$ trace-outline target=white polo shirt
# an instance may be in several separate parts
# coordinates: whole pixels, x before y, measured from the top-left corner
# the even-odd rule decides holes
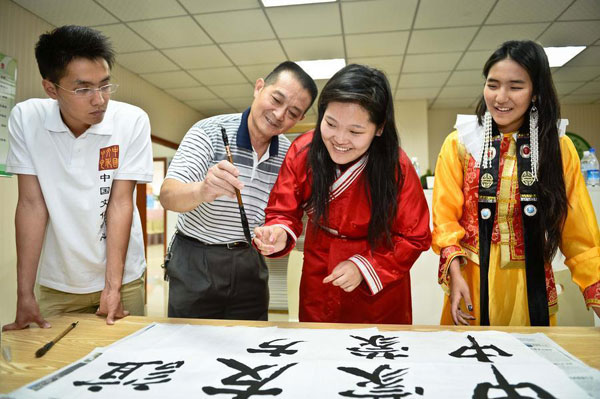
[[[6,168],[9,173],[37,175],[49,214],[49,218],[39,264],[39,283],[44,286],[70,293],[89,293],[104,289],[106,266],[106,230],[105,217],[113,180],[133,180],[143,183],[152,181],[153,167],[149,118],[143,110],[130,104],[110,100],[103,121],[91,127],[76,139],[61,118],[58,103],[51,99],[30,99],[16,105],[9,118],[10,145]],[[134,191],[134,213],[123,279],[123,285],[141,276],[146,266],[140,217],[136,207]]]

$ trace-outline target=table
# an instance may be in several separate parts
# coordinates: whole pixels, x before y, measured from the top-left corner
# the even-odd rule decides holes
[[[91,314],[67,314],[47,319],[54,327],[47,329],[31,328],[19,331],[6,332],[2,334],[2,346],[10,345],[13,360],[9,363],[0,358],[0,393],[7,393],[53,372],[85,356],[96,347],[107,346],[153,322],[221,326],[232,326],[239,325],[259,327],[274,326],[285,328],[315,328],[320,329],[331,328],[365,328],[369,325],[358,324],[302,323],[217,320],[210,320],[129,316],[119,321],[113,326],[106,325],[105,319]],[[435,331],[444,330],[461,331],[494,330],[512,333],[533,333],[542,332],[566,350],[590,366],[600,369],[600,328],[596,327],[492,327],[424,326],[400,325],[375,325],[382,330],[394,331]],[[79,321],[79,325],[62,339],[42,358],[35,358],[34,354],[36,350],[54,338],[74,321]]]

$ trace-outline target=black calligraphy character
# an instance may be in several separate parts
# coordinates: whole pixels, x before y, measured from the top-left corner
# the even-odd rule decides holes
[[[488,358],[496,356],[511,357],[512,355],[500,349],[494,345],[488,345],[480,346],[477,342],[474,337],[468,335],[467,337],[472,344],[472,347],[463,346],[452,352],[448,355],[458,358],[464,357],[462,358],[472,357],[476,358],[480,362],[487,362],[492,363],[492,361]],[[492,354],[486,354],[484,349],[490,349],[496,351],[498,355]],[[470,355],[465,355],[464,353],[471,350],[475,353]]]
[[[358,389],[339,392],[341,396],[356,398],[363,398],[384,399],[382,398],[397,399],[413,396],[413,392],[408,392],[403,383],[403,378],[407,373],[408,368],[402,368],[394,370],[388,365],[380,365],[372,373],[353,367],[338,367],[339,370],[352,374],[365,379],[366,381],[357,382]],[[424,391],[423,387],[415,387],[414,394],[419,395],[423,395]]]
[[[475,399],[491,399],[492,397],[495,399],[556,399],[554,396],[540,387],[532,383],[520,383],[513,385],[509,384],[505,377],[496,369],[494,365],[491,365],[494,374],[499,385],[493,385],[487,382],[478,384],[475,389],[472,398]],[[490,390],[499,390],[507,394],[504,396],[498,396],[496,392],[493,396],[489,396]],[[528,392],[525,397],[519,393],[518,391],[531,391],[536,395],[531,397]]]
[[[100,207],[103,208],[103,207],[107,207],[109,200],[107,199],[103,199],[101,202]]]
[[[298,350],[288,349],[295,344],[306,341],[296,341],[286,344],[287,345],[282,344],[278,345],[273,343],[277,341],[282,341],[288,338],[284,338],[282,339],[274,339],[274,340],[262,343],[258,347],[262,349],[247,348],[248,353],[269,353],[269,356],[274,357],[280,357],[282,354],[287,355],[291,355],[297,353]]]
[[[110,192],[110,187],[100,187],[100,195],[108,195]]]
[[[376,357],[383,357],[387,359],[393,359],[399,357],[408,357],[408,355],[400,353],[400,350],[404,351],[408,351],[408,347],[393,348],[394,345],[398,344],[398,338],[394,337],[385,337],[381,335],[375,335],[367,339],[357,336],[350,335],[354,338],[363,342],[359,344],[359,347],[353,347],[347,348],[353,355],[358,356],[365,357],[369,359],[372,359]]]
[[[149,385],[154,384],[167,383],[165,382],[171,381],[170,374],[174,373],[177,368],[181,367],[184,363],[184,361],[176,361],[178,362],[173,362],[162,365],[155,368],[156,371],[148,373],[148,377],[144,377],[143,381],[137,382],[139,380],[136,379],[125,382],[123,385],[132,385],[135,390],[144,391],[149,390]]]
[[[275,396],[282,393],[282,389],[276,388],[261,390],[262,387],[276,378],[289,368],[298,363],[292,363],[284,366],[275,371],[269,376],[262,379],[259,373],[270,368],[275,367],[275,365],[264,365],[252,368],[233,359],[228,359],[218,358],[217,360],[229,367],[239,371],[240,372],[221,380],[222,384],[233,386],[243,386],[247,387],[246,389],[224,388],[218,388],[207,386],[202,388],[205,393],[210,395],[225,394],[232,394],[236,395],[231,399],[246,399],[256,395],[270,395]],[[245,377],[249,378],[243,379]]]
[[[72,383],[76,386],[89,386],[87,390],[94,392],[98,392],[103,389],[103,385],[117,385],[124,379],[132,373],[145,365],[160,364],[164,363],[161,361],[151,361],[149,362],[131,362],[119,363],[109,362],[107,366],[115,367],[114,369],[103,374],[99,378],[100,381],[96,382],[84,381],[75,381]]]
[[[100,240],[101,241],[106,238],[106,232],[105,230],[107,222],[106,213],[107,211],[105,210],[100,213],[102,214],[98,215],[101,217],[101,223],[100,227],[102,230],[102,236]]]
[[[106,181],[111,179],[111,176],[105,173],[104,172],[101,176],[100,174],[100,180],[102,180],[103,182],[107,182]]]

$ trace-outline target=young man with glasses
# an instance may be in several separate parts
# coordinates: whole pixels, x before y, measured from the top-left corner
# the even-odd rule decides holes
[[[153,173],[149,120],[147,114],[137,107],[109,99],[118,87],[111,80],[110,70],[114,62],[114,53],[106,37],[93,29],[77,26],[63,26],[40,36],[35,51],[44,90],[50,99],[30,99],[16,105],[9,118],[10,147],[7,163],[7,171],[18,175],[19,194],[15,219],[16,227],[18,294],[16,319],[14,323],[4,326],[4,330],[24,328],[34,322],[45,328],[51,326],[44,318],[63,312],[94,312],[107,316],[107,325],[129,314],[144,315],[144,280],[145,261],[141,225],[134,199],[134,190],[137,182],[151,182]],[[33,289],[39,265],[40,296],[36,299]]]

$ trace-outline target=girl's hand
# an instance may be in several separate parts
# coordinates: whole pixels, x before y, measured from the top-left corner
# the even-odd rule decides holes
[[[329,275],[323,279],[323,284],[331,283],[335,286],[338,286],[346,292],[351,292],[363,281],[363,277],[355,264],[350,261],[343,261],[337,265]]]
[[[280,252],[285,248],[287,241],[287,233],[283,228],[276,226],[264,226],[260,227],[255,227],[254,232],[255,236],[253,241],[262,255],[269,255]]]
[[[468,285],[462,275],[460,268],[459,257],[453,259],[450,265],[450,293],[451,313],[455,325],[469,325],[469,320],[475,320],[475,317],[468,313],[463,312],[460,307],[460,303],[461,299],[464,300],[467,309],[471,312],[473,308]]]

